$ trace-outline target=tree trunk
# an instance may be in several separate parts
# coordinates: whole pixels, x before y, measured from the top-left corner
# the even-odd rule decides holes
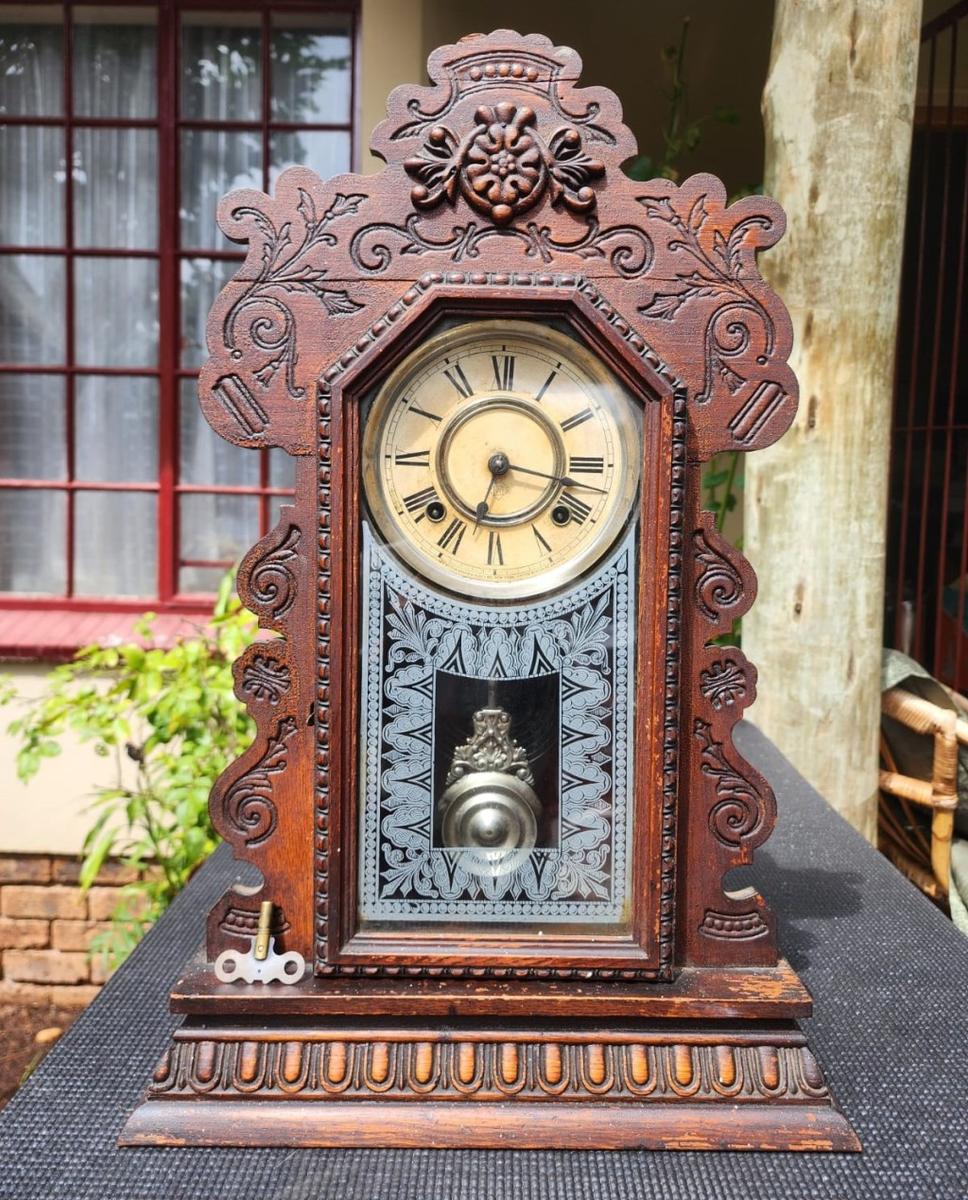
[[[746,463],[745,549],[760,577],[759,599],[743,623],[743,647],[760,671],[760,688],[753,719],[847,819],[873,841],[875,835],[888,453],[897,308],[922,0],[777,0],[770,69],[763,102],[766,137],[765,191],[779,200],[788,214],[788,235],[762,262],[764,273],[791,309],[796,342],[791,363],[799,378],[802,398],[794,428],[775,448],[751,455]]]

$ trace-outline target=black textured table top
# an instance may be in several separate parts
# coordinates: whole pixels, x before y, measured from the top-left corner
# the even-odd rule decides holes
[[[968,940],[837,816],[755,729],[745,725],[736,740],[777,789],[780,818],[751,875],[778,913],[780,947],[814,994],[815,1016],[803,1024],[836,1097],[864,1143],[863,1155],[615,1152],[345,1150],[117,1149],[114,1140],[140,1095],[176,1021],[167,1012],[167,992],[200,938],[205,913],[233,877],[235,865],[224,850],[218,852],[2,1114],[0,1121],[0,1199],[5,1200],[256,1200],[337,1197],[341,1200],[509,1200],[582,1198],[797,1200],[894,1200],[961,1200],[968,1191]]]

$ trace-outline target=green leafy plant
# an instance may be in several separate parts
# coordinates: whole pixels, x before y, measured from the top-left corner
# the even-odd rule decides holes
[[[661,146],[657,154],[640,154],[627,168],[628,175],[637,181],[660,177],[678,182],[681,176],[680,166],[683,156],[696,151],[702,141],[703,127],[711,121],[731,125],[739,124],[739,114],[733,108],[719,107],[698,118],[691,118],[689,110],[689,87],[685,69],[687,44],[690,21],[688,17],[683,19],[678,43],[664,47],[660,56],[668,83],[663,95],[666,102],[666,115],[661,128]],[[703,508],[713,513],[716,530],[722,533],[728,514],[737,508],[742,490],[741,458],[739,452],[729,452],[714,457],[707,465],[702,478]],[[723,644],[739,644],[740,626],[738,620],[731,631],[716,641]],[[730,197],[731,201],[760,189],[747,187]]]
[[[641,154],[627,166],[627,173],[632,179],[643,180],[661,177],[676,181],[680,179],[680,161],[683,155],[695,151],[700,144],[704,125],[711,121],[728,125],[739,124],[739,115],[734,109],[720,106],[698,118],[691,118],[689,111],[689,89],[685,71],[686,51],[690,20],[687,16],[683,21],[678,43],[664,47],[660,55],[667,82],[663,95],[666,102],[666,116],[661,128],[662,146],[657,154]]]
[[[25,784],[36,775],[44,760],[60,753],[63,735],[70,733],[114,762],[112,783],[96,789],[91,811],[96,815],[84,841],[81,886],[90,887],[109,856],[139,871],[138,881],[119,889],[119,900],[108,931],[98,936],[93,947],[112,966],[122,961],[218,842],[208,814],[208,795],[215,778],[252,740],[255,726],[233,694],[231,664],[256,634],[256,622],[234,595],[234,578],[224,578],[212,617],[205,627],[167,647],[154,644],[152,630],[154,614],[146,614],[135,628],[143,643],[85,647],[69,662],[51,671],[43,694],[33,701],[18,700],[9,687],[0,687],[0,704],[18,701],[26,710],[8,728],[18,738],[17,773]]]

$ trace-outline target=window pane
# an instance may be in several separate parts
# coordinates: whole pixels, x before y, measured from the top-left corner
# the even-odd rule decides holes
[[[63,594],[66,590],[66,496],[65,492],[34,489],[18,490],[0,489],[0,590],[29,594]]]
[[[205,419],[198,404],[196,380],[182,380],[180,411],[180,453],[179,482],[188,484],[236,486],[258,486],[260,474],[259,452],[235,446],[216,435]],[[190,557],[212,557],[209,555],[186,555]]]
[[[75,478],[87,482],[154,482],[158,476],[158,382],[154,378],[77,376],[75,387]]]
[[[121,130],[78,128],[74,136],[74,237],[76,245],[86,246],[152,249],[157,246],[157,133],[152,130],[125,129]]]
[[[63,110],[63,41],[62,10],[60,5],[18,5],[0,5],[0,114],[19,115],[60,115]]]
[[[307,165],[324,178],[350,170],[350,133],[340,131],[300,131],[285,133],[274,133],[270,140],[271,163],[269,177],[271,188],[283,170],[292,165]]]
[[[0,242],[8,244],[62,246],[65,240],[63,195],[65,179],[64,134],[61,129],[30,126],[0,126]]]
[[[320,123],[350,123],[350,94],[351,36],[348,18],[340,14],[275,14],[270,47],[272,90],[271,104],[273,119],[282,121]]]
[[[75,8],[72,53],[75,114],[79,116],[134,119],[154,117],[156,112],[156,13],[153,8],[136,6],[117,8],[100,7]]]
[[[269,484],[275,488],[295,488],[295,459],[285,451],[277,448],[269,449]]]
[[[97,492],[81,491],[75,494],[74,533],[74,590],[76,595],[97,596],[147,596],[156,593],[157,499],[150,493]]]
[[[206,358],[205,329],[209,312],[221,289],[239,269],[242,260],[233,261],[200,259],[184,259],[181,263],[181,365],[185,367],[200,366]]]
[[[187,13],[183,15],[182,38],[182,117],[186,119],[257,121],[261,115],[261,35],[259,14]]]
[[[236,244],[225,238],[216,227],[216,212],[219,201],[227,191],[245,187],[262,189],[262,148],[260,135],[253,133],[187,130],[182,133],[181,156],[181,245],[186,248],[235,248]]]
[[[8,478],[61,480],[66,478],[65,401],[65,381],[63,376],[49,375],[20,375],[1,373],[0,378],[0,429],[4,430],[0,442],[0,477]]]
[[[75,342],[77,363],[98,366],[156,366],[158,357],[158,263],[150,259],[100,258],[80,257],[75,260]]]
[[[259,498],[233,495],[182,495],[180,502],[181,558],[223,564],[217,568],[182,566],[179,573],[179,590],[183,592],[210,590],[228,567],[238,561],[259,537]]]
[[[64,313],[65,261],[60,256],[0,255],[0,362],[32,364],[61,364],[64,360]]]

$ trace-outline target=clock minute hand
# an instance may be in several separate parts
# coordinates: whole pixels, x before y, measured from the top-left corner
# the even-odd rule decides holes
[[[598,492],[602,494],[607,494],[607,490],[576,480],[567,475],[561,476],[553,475],[513,464],[509,464],[509,470],[540,477],[554,481],[563,487],[575,487]]]

